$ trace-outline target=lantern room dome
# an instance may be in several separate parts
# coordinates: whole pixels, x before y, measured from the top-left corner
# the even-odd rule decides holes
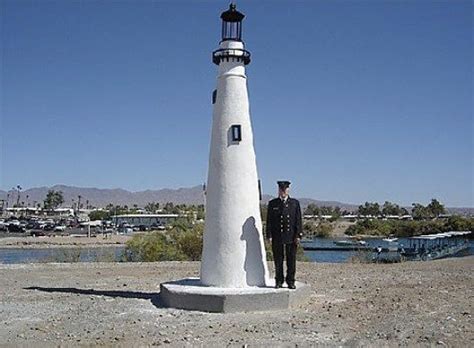
[[[240,12],[236,10],[236,5],[233,3],[231,3],[228,10],[222,13],[220,17],[223,21],[230,22],[239,22],[243,20],[245,16],[245,15]]]

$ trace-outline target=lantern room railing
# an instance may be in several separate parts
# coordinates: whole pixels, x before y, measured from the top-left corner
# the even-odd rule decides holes
[[[219,49],[213,52],[213,63],[217,65],[222,61],[231,61],[232,58],[238,61],[242,61],[245,65],[249,64],[251,60],[251,56],[250,52],[244,49],[236,48],[222,48],[224,49]]]

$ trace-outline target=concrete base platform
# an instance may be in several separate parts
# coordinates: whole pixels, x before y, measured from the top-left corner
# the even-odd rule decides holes
[[[287,288],[275,289],[271,283],[266,287],[232,288],[223,288],[206,286],[201,284],[199,278],[188,278],[180,280],[160,284],[160,294],[163,304],[168,307],[190,310],[227,313],[232,312],[245,312],[283,310],[296,306],[305,302],[309,299],[310,293],[310,287],[304,283],[296,282],[296,290],[291,290]]]

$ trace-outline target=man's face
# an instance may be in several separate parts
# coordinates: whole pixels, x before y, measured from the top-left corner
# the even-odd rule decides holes
[[[279,196],[284,198],[288,196],[289,194],[289,187],[285,188],[279,188]]]

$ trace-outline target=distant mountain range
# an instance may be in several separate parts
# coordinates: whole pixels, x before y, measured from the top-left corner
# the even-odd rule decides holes
[[[127,205],[131,207],[135,204],[139,207],[143,207],[150,202],[157,202],[161,203],[172,202],[175,204],[204,204],[204,198],[203,190],[201,185],[188,188],[171,189],[149,190],[133,192],[118,188],[116,189],[109,189],[87,188],[62,185],[57,185],[50,187],[41,187],[28,189],[21,192],[20,202],[27,202],[28,195],[28,205],[33,206],[34,202],[42,203],[46,196],[48,190],[62,191],[65,202],[62,206],[71,206],[73,202],[77,202],[79,194],[81,197],[81,203],[86,204],[86,200],[91,205],[97,207],[104,207],[110,203],[117,205]],[[355,211],[359,205],[346,203],[335,201],[325,201],[308,198],[299,198],[303,208],[312,203],[318,206],[327,206],[340,207],[342,210]],[[465,207],[467,208],[447,208],[448,212],[463,214],[474,214],[474,208]],[[16,192],[10,192],[9,202],[11,207],[13,200],[16,202]],[[262,200],[266,204],[272,197],[271,195],[263,195]],[[0,199],[7,199],[7,192],[0,190]]]

